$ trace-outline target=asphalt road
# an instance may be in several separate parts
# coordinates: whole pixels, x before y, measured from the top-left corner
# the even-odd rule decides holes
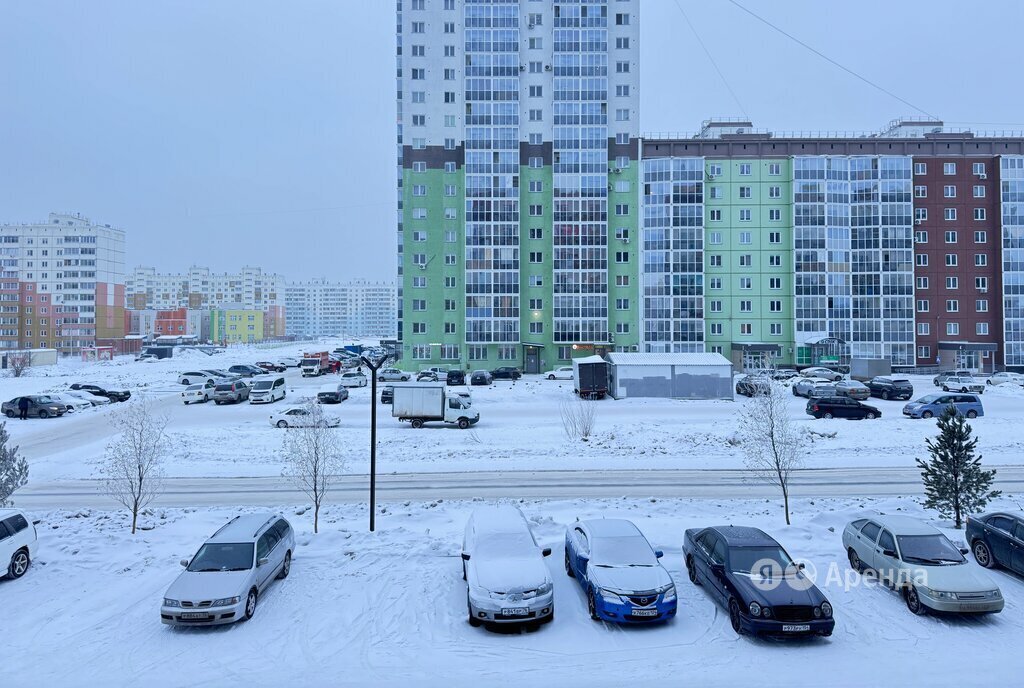
[[[543,471],[386,474],[377,477],[377,503],[443,499],[500,498],[607,498],[611,497],[746,498],[778,497],[778,488],[761,482],[745,470],[621,470],[613,471]],[[163,489],[153,506],[181,507],[306,504],[311,501],[284,478],[166,478]],[[909,468],[834,468],[800,470],[791,477],[790,492],[794,497],[903,496],[923,494],[919,470]],[[97,480],[74,480],[28,485],[13,496],[19,507],[31,509],[70,508],[108,508],[116,506]],[[368,475],[340,476],[329,496],[329,501],[355,503],[368,501]],[[1010,494],[1024,490],[1024,466],[999,466],[996,487]]]

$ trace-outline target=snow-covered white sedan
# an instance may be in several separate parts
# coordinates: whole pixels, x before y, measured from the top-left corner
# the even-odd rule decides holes
[[[364,373],[357,371],[350,371],[341,374],[339,380],[340,384],[346,387],[365,387],[368,383],[366,375]]]
[[[93,403],[85,399],[80,398],[69,393],[61,393],[57,394],[49,394],[50,398],[61,403],[65,404],[69,413],[86,410],[93,407]],[[107,403],[109,403],[109,399],[106,399]]]
[[[327,427],[339,427],[340,419],[336,416],[316,412],[305,406],[294,406],[270,415],[270,425],[280,428],[299,427],[312,427],[317,421],[317,417]]]
[[[70,390],[61,394],[78,398],[88,402],[93,406],[107,405],[112,403],[110,398],[93,394],[83,390]]]
[[[544,373],[544,377],[549,380],[572,380],[574,376],[573,366],[562,366],[546,372]]]
[[[191,385],[181,392],[181,397],[185,405],[195,402],[207,402],[213,398],[215,392],[216,384],[212,379],[201,383]]]
[[[959,548],[937,529],[911,517],[898,515],[874,515],[867,518],[855,520],[846,526],[842,538],[852,568],[856,570],[870,569],[901,594],[909,611],[919,615],[931,611],[955,613],[993,613],[1003,610],[1004,599],[998,586],[984,570],[963,556],[968,550]]]

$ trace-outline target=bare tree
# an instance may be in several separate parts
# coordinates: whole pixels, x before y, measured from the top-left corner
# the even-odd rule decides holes
[[[587,441],[593,433],[596,421],[596,408],[593,401],[586,401],[578,397],[561,402],[560,409],[564,432],[569,439]]]
[[[301,491],[312,500],[314,509],[314,533],[318,533],[319,512],[330,486],[346,470],[346,463],[342,455],[337,430],[328,426],[322,405],[310,402],[306,407],[307,419],[304,427],[287,428],[283,445],[285,465],[282,475],[293,480]]]
[[[25,375],[31,366],[31,354],[27,352],[17,352],[7,355],[7,367],[11,377],[19,378]]]
[[[745,457],[745,464],[757,480],[779,487],[783,495],[786,524],[790,525],[789,492],[789,482],[792,471],[803,466],[802,450],[807,437],[798,430],[789,414],[786,398],[778,384],[771,384],[767,392],[755,396],[745,403],[739,417],[738,432]]]
[[[12,506],[10,498],[16,490],[25,485],[28,479],[28,465],[26,459],[18,454],[18,446],[9,446],[10,438],[5,421],[0,423],[0,507]]]
[[[148,400],[139,397],[126,404],[118,404],[119,408],[111,418],[118,435],[107,447],[105,469],[106,478],[105,485],[107,493],[132,512],[132,535],[136,532],[139,512],[151,503],[162,489],[163,459],[170,451],[171,443],[166,430],[169,419],[165,415],[156,413]]]

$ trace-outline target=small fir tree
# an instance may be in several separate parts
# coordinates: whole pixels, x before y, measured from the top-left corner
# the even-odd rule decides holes
[[[990,489],[997,470],[983,470],[981,466],[981,456],[974,454],[978,439],[972,436],[971,425],[950,404],[938,419],[939,436],[925,441],[932,458],[928,461],[917,459],[925,489],[925,507],[937,509],[944,518],[954,517],[955,528],[961,528],[965,515],[983,510],[989,501],[999,496],[1001,492]]]
[[[27,483],[29,470],[26,459],[19,455],[18,447],[10,445],[10,438],[5,422],[0,422],[0,507],[11,506],[10,498],[15,491]]]

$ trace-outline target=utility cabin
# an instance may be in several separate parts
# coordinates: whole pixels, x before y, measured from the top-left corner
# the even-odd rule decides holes
[[[609,373],[610,393],[614,399],[642,397],[691,399],[718,399],[733,400],[733,364],[719,353],[609,353],[606,357],[610,367]]]

